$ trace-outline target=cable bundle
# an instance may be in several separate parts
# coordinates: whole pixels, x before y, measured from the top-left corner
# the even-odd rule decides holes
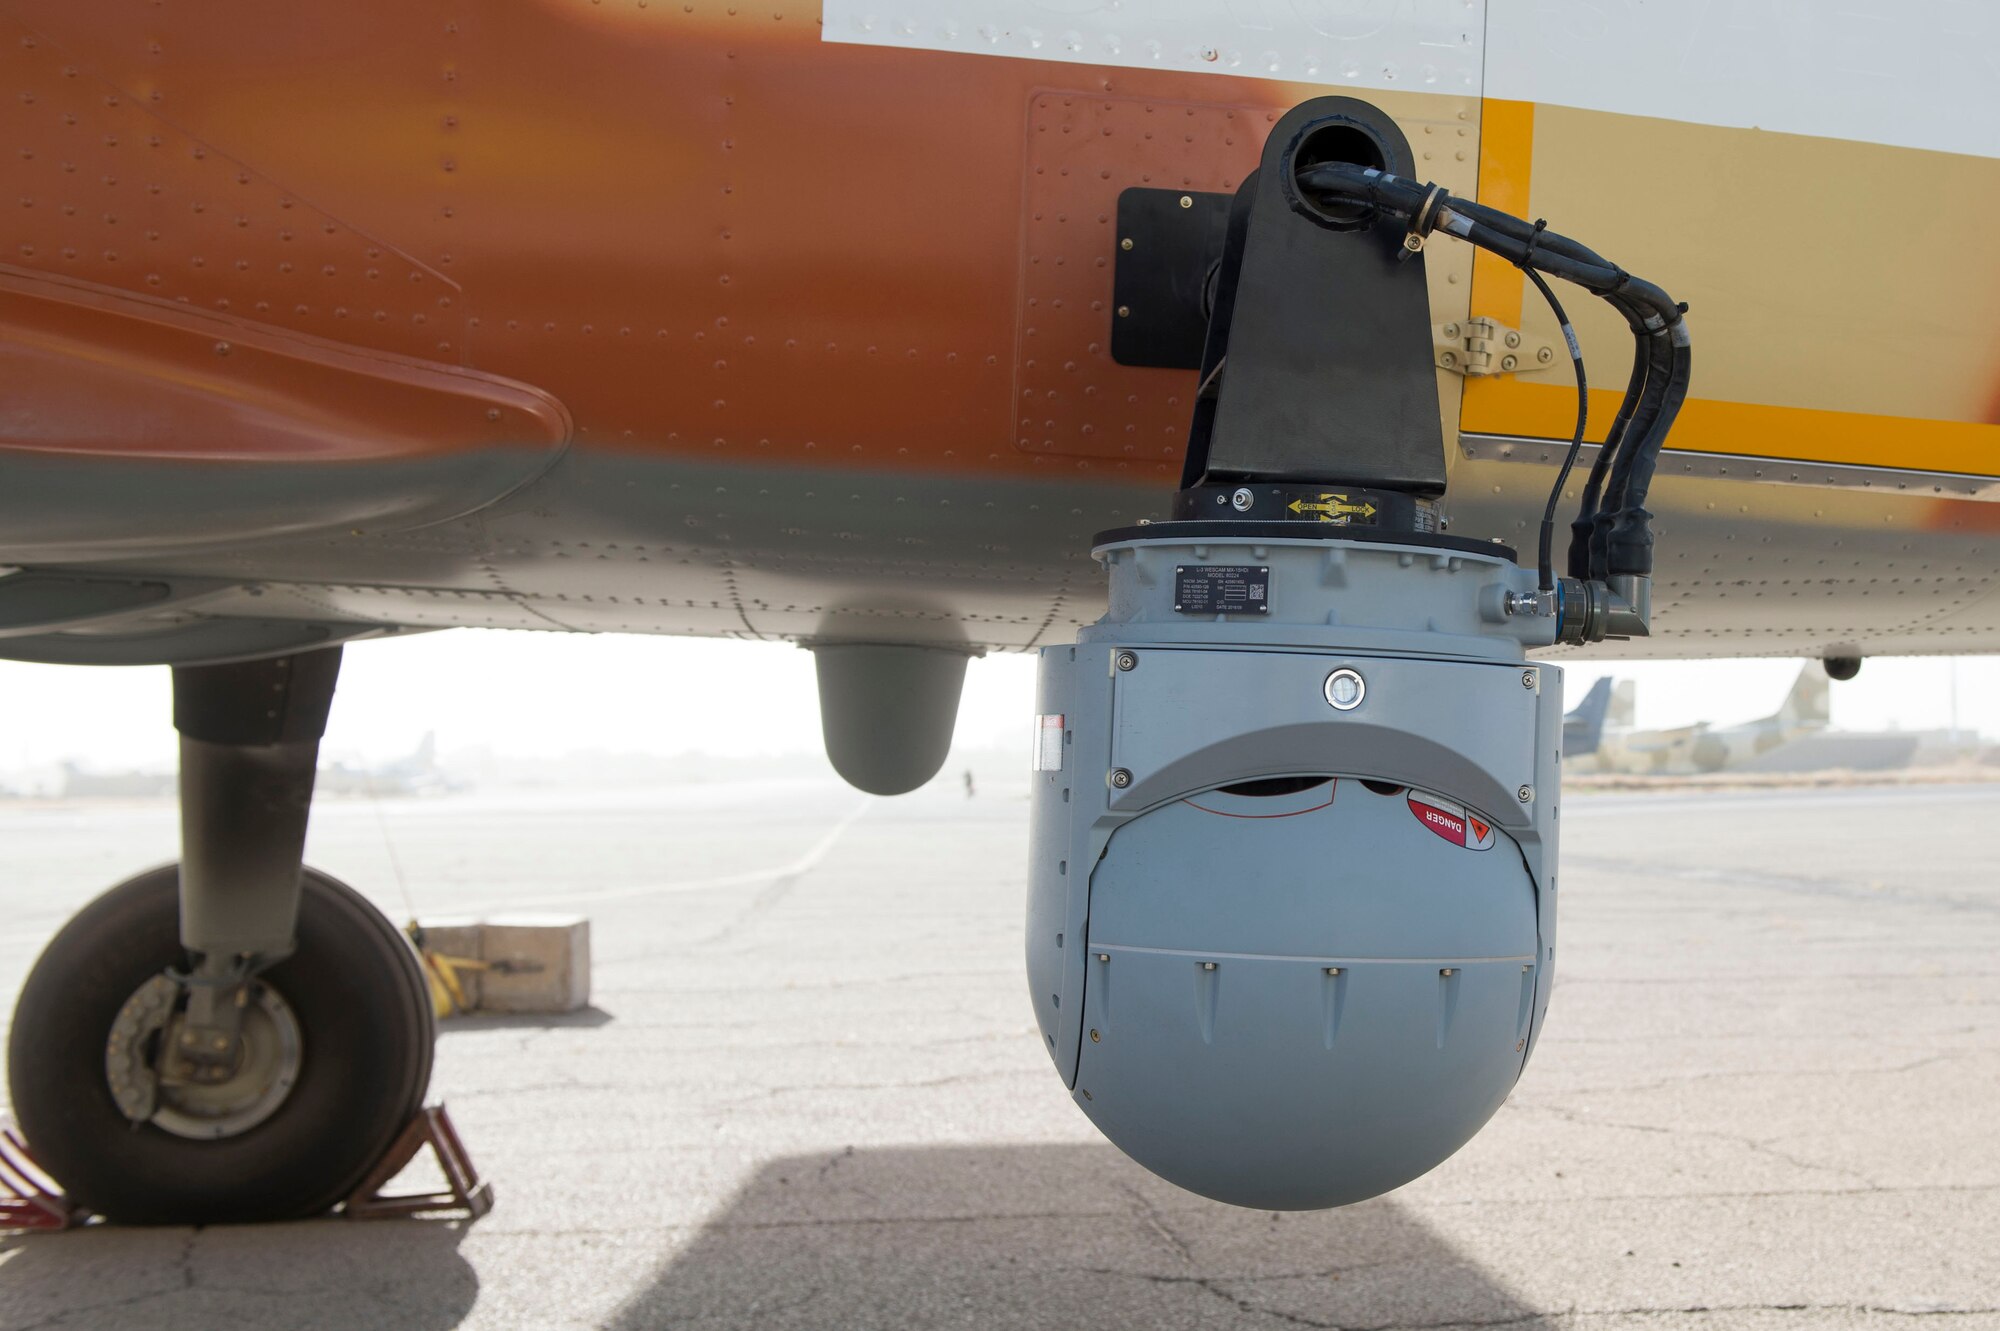
[[[1580,346],[1568,318],[1542,274],[1569,281],[1606,300],[1624,316],[1636,342],[1632,373],[1614,422],[1587,478],[1572,530],[1567,575],[1601,582],[1618,575],[1649,576],[1652,570],[1651,514],[1644,507],[1658,455],[1687,392],[1691,366],[1690,338],[1682,307],[1656,285],[1636,277],[1577,242],[1510,215],[1425,184],[1353,163],[1325,162],[1298,171],[1294,206],[1317,218],[1316,206],[1364,205],[1373,218],[1391,218],[1408,226],[1407,248],[1415,251],[1432,231],[1442,230],[1520,266],[1552,307],[1575,366],[1579,400],[1576,430],[1544,513],[1539,542],[1539,583],[1544,591],[1554,588],[1552,549],[1555,510],[1581,449],[1587,414],[1587,388]]]

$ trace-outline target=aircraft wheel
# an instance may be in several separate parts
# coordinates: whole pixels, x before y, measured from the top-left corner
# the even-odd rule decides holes
[[[313,869],[304,870],[295,953],[250,981],[234,1063],[205,1085],[158,1077],[159,1053],[181,990],[164,972],[188,964],[178,936],[178,866],[166,865],[131,878],[90,903],[60,931],[37,961],[17,1004],[9,1038],[8,1073],[14,1114],[35,1157],[78,1204],[118,1222],[174,1224],[265,1221],[321,1214],[344,1198],[383,1155],[423,1100],[432,1064],[435,1021],[420,962],[401,932],[353,889]],[[142,1123],[128,1119],[119,1102],[144,1104],[149,1094],[156,1108]]]

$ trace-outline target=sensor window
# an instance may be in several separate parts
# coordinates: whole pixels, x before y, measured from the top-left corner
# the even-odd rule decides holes
[[[1343,668],[1329,674],[1324,685],[1324,695],[1329,705],[1339,711],[1349,711],[1359,706],[1365,697],[1366,689],[1365,681],[1359,673],[1351,669]]]

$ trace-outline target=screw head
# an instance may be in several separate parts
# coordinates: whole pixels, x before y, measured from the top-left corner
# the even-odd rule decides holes
[[[1456,339],[1460,333],[1459,325],[1455,323],[1449,323],[1444,326],[1443,332],[1446,339]]]
[[[1097,1043],[1101,1041],[1101,1036],[1098,1029],[1092,1028],[1089,1033],[1089,1038],[1093,1043]]]
[[[1125,318],[1130,316],[1130,306],[1122,305],[1118,307],[1116,312],[1118,317]]]
[[[1554,354],[1552,348],[1544,346],[1538,349],[1537,354],[1537,359],[1543,363],[1547,363],[1553,360]]]
[[[1181,195],[1179,202],[1180,206],[1184,209],[1190,209],[1193,205],[1193,201],[1190,195]]]
[[[1240,487],[1232,493],[1231,502],[1234,508],[1239,512],[1248,510],[1254,505],[1254,494],[1249,488]]]
[[[1521,337],[1519,333],[1515,331],[1509,331],[1505,336],[1504,340],[1506,345],[1511,348],[1520,346],[1521,341]]]
[[[1502,369],[1509,371],[1514,370],[1518,364],[1518,360],[1516,356],[1509,355],[1502,358]]]
[[[1537,673],[1533,670],[1524,670],[1521,677],[1522,686],[1527,689],[1532,690],[1537,687]]]
[[[1447,368],[1454,366],[1457,362],[1457,358],[1454,353],[1447,351],[1440,356],[1440,361],[1443,366]]]
[[[1121,671],[1129,671],[1135,669],[1138,662],[1137,654],[1129,651],[1120,651],[1116,657],[1116,667]]]
[[[1517,789],[1517,798],[1520,802],[1525,803],[1531,802],[1534,797],[1534,791],[1532,786],[1524,784]]]
[[[1134,247],[1134,242],[1132,238],[1129,237],[1121,239],[1120,245],[1122,251],[1131,251]]]
[[[1109,783],[1113,788],[1122,789],[1129,787],[1133,782],[1133,774],[1127,769],[1119,768],[1112,770],[1108,777]]]

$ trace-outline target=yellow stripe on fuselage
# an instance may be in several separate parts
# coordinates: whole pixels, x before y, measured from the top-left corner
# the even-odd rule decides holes
[[[1482,103],[1477,194],[1479,202],[1516,216],[1527,216],[1533,151],[1534,103],[1486,98]],[[1474,259],[1471,313],[1519,328],[1525,281],[1519,270],[1498,256],[1480,249]]]
[[[1746,455],[1795,461],[2000,476],[2000,425],[1832,411],[1690,398],[1682,407],[1671,437],[1672,449]],[[1574,429],[1575,393],[1571,385],[1522,382],[1510,375],[1472,379],[1466,383],[1460,424],[1467,433],[1563,439]],[[1621,390],[1591,389],[1588,439],[1601,442],[1618,406]]]
[[[2000,476],[2000,425],[1975,421],[1948,420],[1690,397],[1681,411],[1671,438],[1672,448],[1700,452],[1738,454],[1793,461]],[[1460,426],[1465,433],[1564,439],[1574,427],[1574,387],[1547,377],[1527,381],[1511,374],[1467,378],[1461,399]],[[1478,186],[1479,201],[1519,216],[1532,217],[1530,193],[1535,145],[1535,103],[1488,98],[1482,102]],[[1511,327],[1522,327],[1525,280],[1513,265],[1481,250],[1475,258],[1470,310]],[[1616,387],[1591,390],[1587,438],[1601,443],[1622,395]],[[1626,360],[1619,355],[1612,380],[1622,381]]]

